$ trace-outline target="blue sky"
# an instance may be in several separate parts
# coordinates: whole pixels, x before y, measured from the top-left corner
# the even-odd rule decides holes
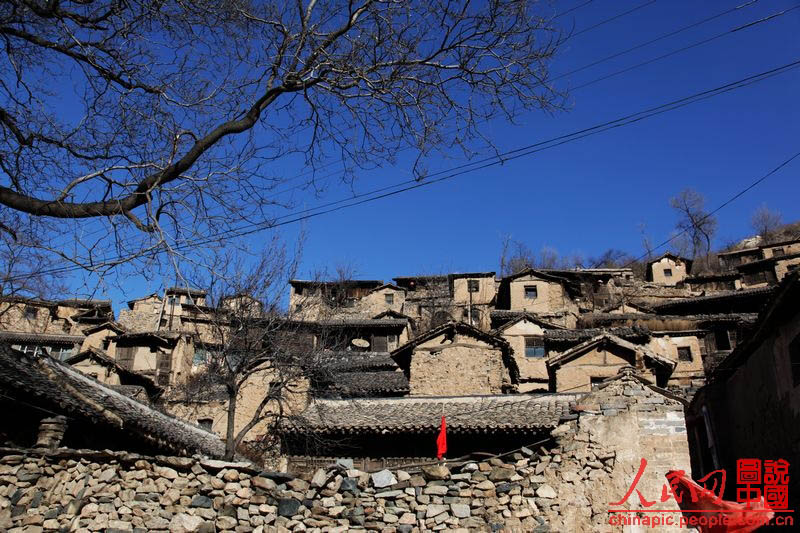
[[[784,75],[640,122],[432,186],[310,220],[304,262],[306,269],[347,263],[355,266],[360,276],[372,279],[427,272],[497,270],[503,234],[524,242],[535,251],[546,245],[566,254],[596,255],[611,247],[642,254],[640,224],[657,243],[667,238],[677,219],[668,204],[669,198],[688,186],[705,194],[709,208],[715,207],[800,149],[800,68]],[[504,150],[560,135],[745,77],[800,58],[800,8],[775,19],[571,93],[569,110],[551,115],[536,112],[519,117],[516,127],[499,122],[486,125],[486,130]],[[736,2],[659,1],[569,40],[551,67],[556,76],[740,4]],[[788,1],[762,2],[556,82],[563,89],[573,87],[796,5]],[[789,166],[720,212],[717,246],[748,234],[750,214],[762,203],[781,212],[785,221],[800,219],[800,160]],[[643,3],[639,1],[596,1],[573,12],[576,32]],[[405,165],[370,173],[356,188],[364,190],[407,178],[409,161]],[[577,1],[558,5],[559,11],[583,3]],[[347,197],[344,190],[325,199]],[[441,168],[461,163],[442,160]]]
[[[704,194],[712,209],[800,149],[800,68],[780,76],[646,120],[438,184],[306,221],[307,238],[301,273],[345,263],[354,266],[359,277],[388,280],[394,276],[438,272],[497,270],[502,238],[508,234],[536,251],[546,245],[566,254],[597,255],[608,247],[639,255],[642,251],[640,225],[656,243],[668,238],[677,218],[668,205],[669,198],[688,186]],[[518,116],[516,126],[499,120],[485,125],[485,131],[502,151],[577,130],[720,85],[800,59],[800,8],[787,14],[571,93],[567,110],[550,115],[532,112]],[[554,77],[740,4],[745,0],[704,2],[658,0],[621,18],[568,40],[551,66]],[[564,90],[797,5],[790,0],[759,1],[738,11],[556,82]],[[800,158],[720,212],[717,246],[749,234],[749,216],[762,203],[781,212],[785,222],[800,219]],[[644,3],[640,0],[596,0],[559,20],[578,31]],[[410,160],[401,157],[395,165],[362,174],[354,187],[357,193],[409,178]],[[350,188],[333,186],[322,197],[294,196],[300,209],[348,197]],[[114,288],[106,295],[118,303],[158,288],[153,282],[132,281],[123,292]],[[433,170],[463,163],[458,157],[430,161]],[[266,232],[248,238],[254,249],[271,240]],[[280,228],[290,243],[297,235],[297,225]],[[556,5],[559,12],[584,3],[575,0]],[[287,175],[303,170],[287,166]]]

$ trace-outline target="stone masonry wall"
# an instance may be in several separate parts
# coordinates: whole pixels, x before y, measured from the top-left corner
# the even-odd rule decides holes
[[[494,458],[367,473],[352,469],[352,462],[344,458],[327,470],[319,470],[303,479],[275,472],[260,472],[251,465],[193,458],[148,457],[116,452],[0,449],[0,530],[7,528],[10,533],[37,533],[43,531],[222,531],[257,532],[315,531],[320,532],[373,531],[408,533],[427,531],[620,531],[619,526],[609,526],[609,502],[623,498],[644,456],[650,462],[637,487],[650,501],[659,498],[667,469],[688,468],[688,453],[680,405],[628,377],[586,397],[574,418],[555,428],[549,441]],[[642,508],[635,495],[619,508]],[[676,508],[673,501],[659,504],[659,508]]]

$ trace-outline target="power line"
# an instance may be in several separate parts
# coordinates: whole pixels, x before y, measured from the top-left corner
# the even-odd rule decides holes
[[[269,222],[245,225],[239,228],[226,230],[198,240],[185,242],[172,248],[179,251],[212,243],[221,239],[245,236],[262,230],[274,228],[359,205],[427,186],[510,161],[608,130],[624,126],[728,92],[757,83],[789,71],[800,66],[800,58],[790,63],[707,90],[570,133],[514,149],[497,155],[436,172],[428,176],[438,176],[424,181],[408,180],[312,208],[278,217],[276,221],[289,218],[281,222]],[[82,266],[70,266],[50,269],[36,275],[68,272],[75,270],[82,270]],[[102,260],[95,266],[100,268],[118,263],[124,256]],[[7,279],[13,281],[25,278],[25,275]],[[749,188],[738,195],[744,194]]]
[[[771,176],[779,171],[800,156],[800,151],[782,162],[764,175],[757,179],[746,187],[735,194],[716,208],[698,220],[696,224],[700,224],[708,219],[725,207],[751,190]],[[657,250],[665,246],[685,234],[690,230],[686,229],[669,238],[653,248],[652,250]],[[650,254],[647,252],[632,260],[621,268],[626,268],[647,257]]]
[[[756,3],[759,0],[753,0],[726,10],[633,46],[554,77],[549,81],[553,82],[616,58],[706,23]],[[708,43],[735,32],[775,18],[795,8],[791,8],[725,31],[712,37],[692,44],[643,62],[602,76],[573,88],[572,91],[579,90],[616,76],[656,62],[679,53]],[[290,178],[289,182],[312,174],[319,170],[327,168],[343,161],[337,160],[325,164],[312,170],[308,170]],[[273,198],[285,193],[305,188],[308,184],[303,183],[298,185],[282,189],[271,194]],[[320,177],[324,179],[338,175],[339,171],[334,171]],[[490,121],[490,116],[476,121],[476,125]],[[406,151],[411,148],[404,148],[400,151]]]
[[[652,4],[656,2],[656,0],[649,0],[632,8],[624,12],[604,20],[575,33],[569,36],[569,38],[572,38],[582,34],[588,32],[609,22],[611,22]]]

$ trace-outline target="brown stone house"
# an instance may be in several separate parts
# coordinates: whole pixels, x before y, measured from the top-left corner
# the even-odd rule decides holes
[[[796,253],[775,255],[760,260],[754,261],[737,266],[736,270],[741,278],[741,284],[743,288],[752,288],[763,287],[774,285],[784,279],[789,272],[800,268],[800,252]]]
[[[633,367],[650,382],[662,387],[666,385],[670,376],[676,365],[675,361],[654,352],[645,346],[630,342],[610,333],[605,332],[562,353],[549,357],[546,362],[550,378],[551,392],[588,392],[608,378],[617,375],[623,367]]]
[[[740,265],[763,259],[763,255],[761,249],[758,247],[748,247],[729,251],[716,253],[722,269],[728,271],[733,270]]]
[[[705,274],[686,277],[683,281],[683,285],[693,292],[703,294],[707,293],[738,290],[742,288],[742,284],[741,275],[737,272],[723,272],[721,273]]]
[[[509,343],[516,365],[519,370],[519,380],[518,391],[522,393],[535,392],[547,392],[549,388],[549,377],[546,364],[547,350],[545,343],[545,335],[548,330],[562,330],[562,327],[553,325],[527,313],[522,313],[518,316],[506,322],[493,331],[494,335],[499,335]]]
[[[24,352],[37,353],[47,353],[57,358],[64,359],[80,350],[85,338],[85,331],[100,323],[114,319],[110,301],[102,300],[45,300],[16,297],[0,298],[0,340]]]
[[[143,374],[131,370],[124,367],[101,350],[94,348],[89,348],[68,358],[64,362],[84,374],[95,379],[101,383],[110,386],[137,387],[144,389],[144,399],[148,401],[156,399],[162,394],[163,388],[159,386],[150,378]]]
[[[549,321],[567,327],[574,327],[578,309],[576,300],[580,295],[580,287],[570,280],[541,271],[528,268],[501,280],[498,289],[496,309],[517,312],[522,311],[533,314]]]
[[[795,471],[800,462],[800,339],[800,273],[794,273],[785,279],[760,315],[752,334],[724,358],[710,375],[709,383],[697,392],[687,412],[687,422],[692,453],[692,468],[699,476],[723,467],[734,480],[737,459],[786,460],[789,464],[788,509],[796,509],[800,501],[800,478]],[[728,487],[728,499],[735,499],[735,483]]]
[[[403,297],[398,294],[403,292],[399,288],[384,284],[382,280],[367,280],[351,279],[332,281],[304,280],[294,279],[289,281],[290,288],[289,303],[289,310],[292,315],[307,320],[315,320],[345,315],[375,314],[386,309],[402,310]],[[374,291],[378,293],[368,298]],[[365,309],[359,309],[363,305]]]
[[[120,311],[119,322],[129,332],[145,332],[158,331],[162,329],[175,330],[182,330],[182,317],[196,312],[196,308],[204,306],[206,302],[207,292],[203,290],[185,287],[167,287],[162,297],[157,292],[141,298],[132,300],[128,302],[129,309]]]
[[[71,366],[49,357],[34,356],[0,345],[0,442],[30,448],[43,436],[39,431],[41,423],[49,429],[46,446],[54,447],[60,445],[77,448],[122,450],[150,454],[192,455],[197,453],[213,457],[223,457],[225,447],[218,437],[186,422],[171,417],[83,374]]]
[[[488,333],[462,322],[449,322],[418,336],[391,352],[392,357],[403,371],[409,383],[411,395],[441,396],[456,395],[497,394],[513,391],[518,381],[518,372],[510,344],[500,336]]]
[[[647,262],[645,280],[651,282],[662,285],[674,286],[683,281],[691,273],[692,261],[668,252],[659,257]]]

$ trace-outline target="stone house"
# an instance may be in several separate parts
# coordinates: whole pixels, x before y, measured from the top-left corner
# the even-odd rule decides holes
[[[497,303],[497,310],[506,310],[518,312],[522,311],[536,315],[551,322],[555,322],[566,327],[574,327],[578,309],[575,299],[580,295],[580,289],[575,284],[561,277],[528,268],[501,280],[498,288]]]
[[[183,287],[167,287],[162,297],[155,293],[142,298],[132,300],[128,302],[129,309],[120,311],[119,322],[128,332],[150,332],[164,329],[181,331],[182,327],[181,322],[183,317],[196,312],[196,308],[205,306],[207,294],[205,290]]]
[[[768,304],[762,311],[751,335],[724,358],[713,370],[708,384],[698,391],[687,411],[687,422],[692,452],[692,467],[698,476],[721,468],[726,470],[729,477],[735,476],[737,459],[786,460],[790,466],[788,484],[788,509],[796,509],[800,501],[800,478],[793,469],[800,463],[800,448],[798,444],[800,421],[800,280],[800,274],[794,273],[784,280]],[[734,499],[736,485],[728,486],[728,499]]]
[[[294,279],[289,281],[290,288],[289,303],[289,313],[307,320],[314,320],[337,317],[341,315],[372,315],[384,310],[391,309],[402,311],[403,304],[402,290],[392,285],[385,285],[382,280],[366,280],[350,279],[333,281],[300,280]],[[368,298],[373,291],[378,293]]]
[[[782,280],[789,273],[800,268],[800,253],[786,254],[774,255],[763,259],[743,264],[736,267],[737,272],[741,278],[741,284],[743,288],[753,288],[764,287],[774,285]]]
[[[742,288],[742,283],[741,276],[738,272],[732,271],[727,272],[689,276],[683,280],[683,285],[693,292],[704,294],[710,292],[734,291]]]
[[[656,283],[661,285],[674,286],[683,281],[690,273],[692,264],[691,260],[681,257],[671,253],[666,253],[646,263],[646,281]]]
[[[763,259],[763,255],[761,249],[758,247],[749,247],[725,252],[718,252],[717,255],[721,268],[728,271],[733,270],[740,265]]]
[[[603,333],[562,353],[549,357],[546,362],[550,380],[551,391],[566,392],[588,392],[608,378],[617,375],[623,367],[633,367],[650,382],[664,387],[676,365],[675,361],[656,353],[645,346],[632,343],[610,333]]]
[[[111,358],[104,352],[95,348],[89,348],[68,358],[64,362],[84,374],[108,386],[117,386],[138,387],[144,389],[146,401],[150,401],[159,397],[163,391],[162,387],[158,386],[155,382],[144,374],[127,369]]]
[[[460,316],[455,316],[454,319],[467,323],[485,331],[490,328],[490,313],[495,304],[497,290],[496,287],[495,272],[479,272],[475,273],[456,273],[447,275],[452,297],[452,303],[455,308],[460,311]]]
[[[547,354],[545,343],[545,333],[549,330],[560,330],[564,328],[541,320],[530,314],[524,313],[517,317],[504,323],[491,333],[500,336],[509,343],[516,365],[519,370],[519,382],[518,389],[519,393],[542,392],[549,392],[549,376],[546,364]]]
[[[415,396],[423,395],[433,396],[499,394],[512,391],[518,380],[518,372],[509,343],[500,336],[488,333],[462,322],[449,322],[418,336],[391,352],[392,357],[405,374],[410,386],[410,395]]]
[[[32,353],[47,353],[56,358],[65,359],[80,350],[85,338],[85,331],[100,323],[114,319],[110,301],[102,300],[45,300],[16,297],[0,298],[0,340],[9,344],[16,349]]]
[[[213,457],[221,457],[224,453],[224,445],[216,436],[186,422],[168,416],[155,409],[85,375],[71,366],[51,358],[26,354],[0,345],[0,387],[4,391],[0,398],[0,442],[30,447],[39,440],[46,447],[56,447],[60,445],[77,448],[122,450],[143,453],[191,454],[198,453]],[[46,430],[46,436],[40,429]]]

